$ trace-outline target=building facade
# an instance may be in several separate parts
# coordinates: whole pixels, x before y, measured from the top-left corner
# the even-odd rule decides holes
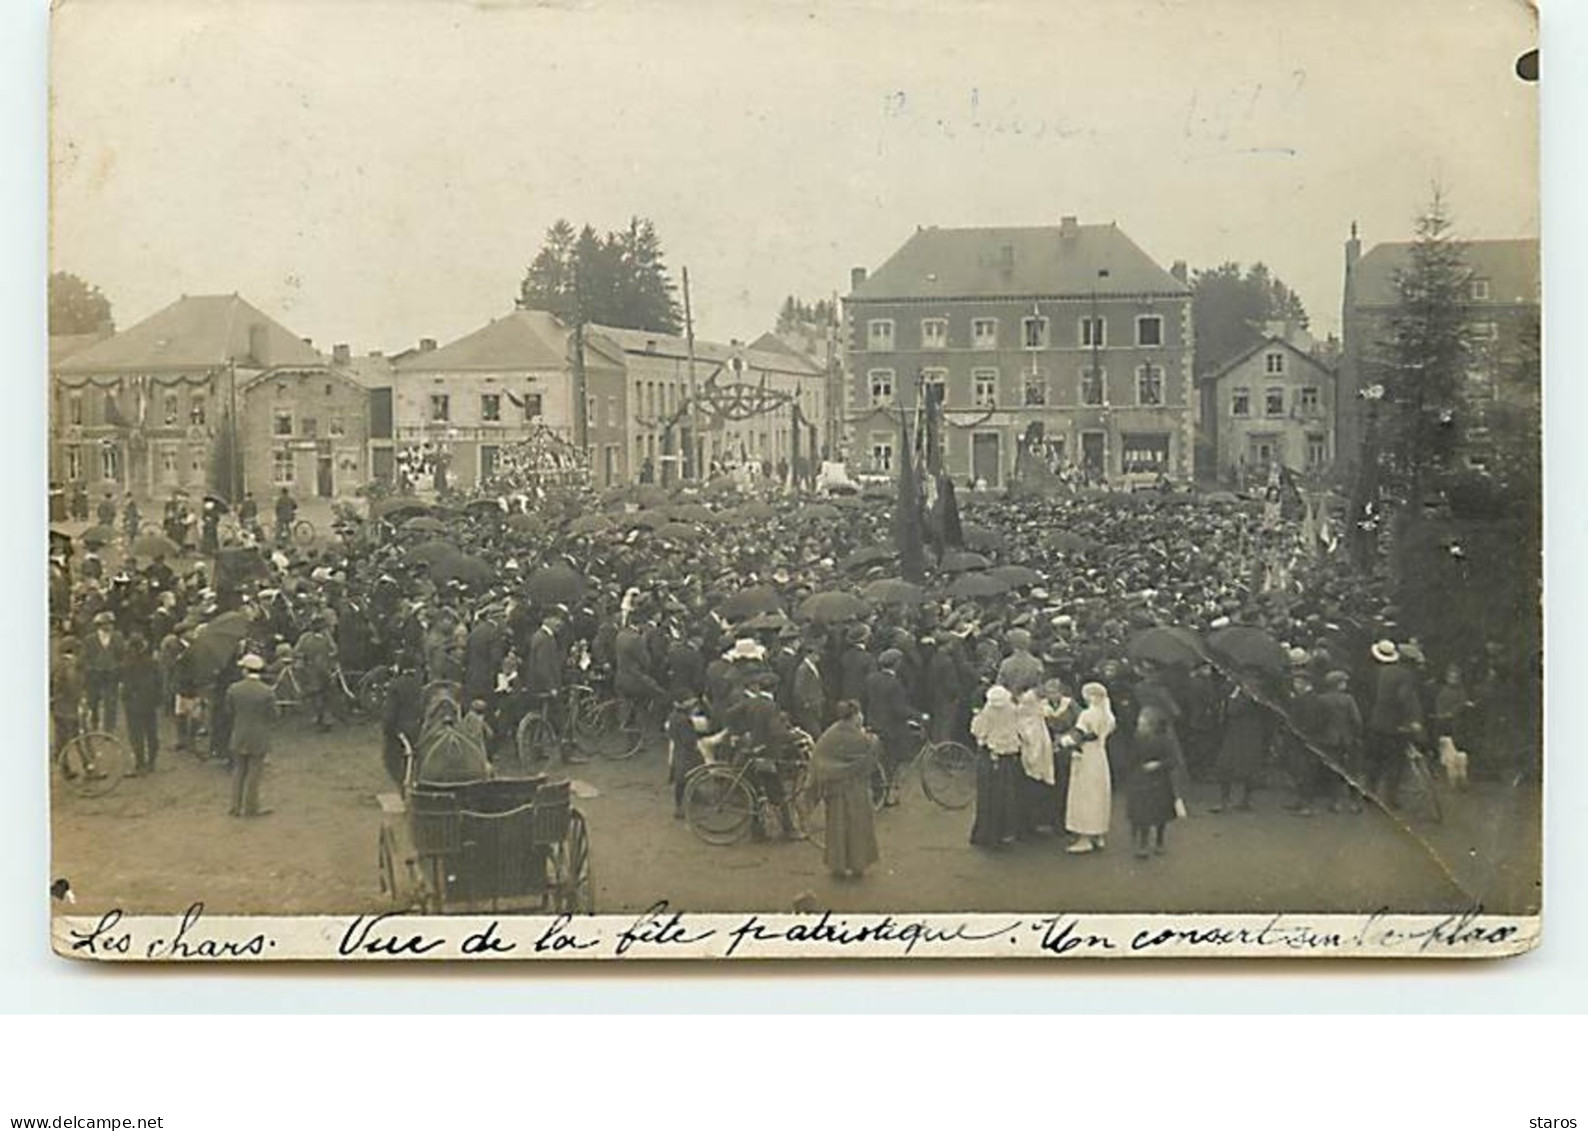
[[[370,392],[339,367],[322,362],[312,366],[280,367],[239,384],[241,443],[245,487],[258,498],[279,493],[284,488],[297,498],[346,498],[354,496],[371,478],[369,437]]]
[[[1271,325],[1264,339],[1203,380],[1203,430],[1215,453],[1216,476],[1222,483],[1240,486],[1265,483],[1270,468],[1277,465],[1311,478],[1330,475],[1335,461],[1335,372],[1311,352],[1311,339],[1302,329]]]
[[[752,345],[695,340],[693,346],[683,337],[594,325],[589,329],[623,352],[628,392],[629,475],[662,483],[698,476],[701,469],[730,468],[754,464],[775,472],[820,457],[831,411],[825,372],[815,361],[782,344],[764,339]],[[720,392],[735,386],[749,386],[742,396]],[[727,412],[718,411],[731,399]]]
[[[571,444],[577,441],[574,401],[574,346],[572,329],[548,312],[520,309],[442,347],[426,339],[421,349],[396,360],[391,400],[392,431],[397,472],[429,487],[439,466],[448,485],[467,490],[506,472],[505,462],[514,447],[534,440],[545,430]],[[587,442],[592,480],[598,487],[627,481],[626,436],[627,391],[621,351],[603,343],[597,334],[586,334],[584,351]]]
[[[244,440],[238,391],[276,371],[324,370],[325,362],[312,346],[236,295],[187,296],[125,330],[71,354],[52,366],[51,476],[60,483],[82,483],[92,492],[130,493],[146,499],[166,496],[175,489],[240,496],[247,471],[227,453],[239,451]]]
[[[1468,462],[1478,464],[1486,459],[1485,405],[1526,396],[1536,405],[1538,388],[1514,388],[1519,356],[1530,350],[1536,355],[1541,311],[1540,245],[1536,239],[1477,239],[1462,243],[1467,271],[1465,312],[1470,338],[1466,399],[1475,411],[1462,447]],[[1358,466],[1372,401],[1363,395],[1376,382],[1375,368],[1398,304],[1397,277],[1412,265],[1412,243],[1380,243],[1364,254],[1355,223],[1346,242],[1342,316],[1342,346],[1337,417],[1340,463],[1349,470]]]
[[[894,474],[900,413],[915,414],[927,397],[942,404],[942,467],[958,480],[994,489],[1008,485],[1023,447],[1055,470],[1070,468],[1096,481],[1124,485],[1143,479],[1188,480],[1192,473],[1198,400],[1193,384],[1191,296],[1182,265],[1166,272],[1114,225],[1083,225],[1069,216],[1052,228],[920,229],[873,275],[857,267],[843,307],[849,399],[846,408],[848,459],[858,470]]]

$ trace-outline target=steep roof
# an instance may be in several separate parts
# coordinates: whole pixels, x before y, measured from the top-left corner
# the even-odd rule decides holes
[[[570,328],[551,313],[539,310],[518,309],[442,347],[399,358],[395,367],[398,373],[416,372],[503,371],[563,369],[570,363]],[[612,349],[587,335],[586,364],[590,364],[592,352],[598,359],[621,365],[621,353],[614,357]]]
[[[58,367],[60,363],[108,337],[107,333],[92,332],[87,333],[64,335],[50,335],[48,345],[49,361],[52,369]]]
[[[391,359],[382,355],[351,356],[347,364],[335,366],[336,369],[358,384],[368,389],[390,387],[396,370]]]
[[[1487,279],[1490,284],[1490,302],[1504,304],[1536,304],[1540,302],[1540,245],[1537,239],[1506,239],[1502,240],[1472,240],[1464,243],[1464,258],[1475,279]],[[1394,305],[1397,300],[1395,272],[1411,267],[1412,242],[1394,242],[1377,244],[1361,258],[1356,268],[1356,300],[1358,305]]]
[[[786,347],[775,349],[762,348],[765,342],[765,337],[747,347],[696,339],[694,349],[697,362],[714,365],[725,364],[735,356],[741,357],[748,368],[813,375],[822,372],[811,360]],[[680,358],[688,356],[689,344],[685,337],[639,330],[591,325],[590,329],[606,338],[627,353]]]
[[[1330,376],[1335,375],[1335,370],[1315,355],[1301,349],[1281,335],[1268,335],[1215,370],[1203,375],[1199,380],[1203,382],[1216,382],[1249,360],[1260,352],[1265,352],[1275,347],[1282,347],[1307,364]]]
[[[234,363],[247,368],[324,365],[326,359],[297,335],[236,294],[185,296],[140,322],[68,357],[57,368],[64,372],[143,371],[214,368]],[[265,358],[252,356],[251,326],[264,326]]]
[[[1161,267],[1114,224],[1066,225],[1061,226],[978,228],[920,228],[893,256],[854,289],[850,298],[864,300],[1022,296],[1079,296],[1146,293],[1188,294],[1190,288]]]

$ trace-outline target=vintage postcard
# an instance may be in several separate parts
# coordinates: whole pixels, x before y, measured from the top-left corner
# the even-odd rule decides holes
[[[1494,957],[1536,946],[1542,910],[1541,310],[1536,21],[1519,3],[1040,3],[1023,0],[483,3],[406,0],[62,0],[53,12],[49,317],[49,713],[54,950],[110,961],[723,958]]]

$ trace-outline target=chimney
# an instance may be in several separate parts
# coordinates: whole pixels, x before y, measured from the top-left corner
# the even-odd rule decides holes
[[[346,366],[350,364],[351,358],[350,345],[346,343],[333,344],[332,357],[333,364],[341,366]]]
[[[254,323],[249,326],[248,332],[249,338],[249,356],[256,367],[261,368],[268,368],[270,362],[268,344],[268,328],[262,323]]]
[[[1178,260],[1173,263],[1170,273],[1177,280],[1183,284],[1188,284],[1188,270],[1186,261]]]
[[[301,340],[306,347],[313,348],[313,339],[309,337],[303,337]]]
[[[433,338],[423,338],[419,340],[418,346],[421,353],[434,352],[437,347],[437,341]]]
[[[854,267],[851,271],[851,291],[856,290],[866,281],[867,275],[867,269],[864,267]]]
[[[1060,235],[1062,239],[1072,239],[1078,236],[1079,232],[1078,217],[1071,215],[1061,217],[1060,228]]]

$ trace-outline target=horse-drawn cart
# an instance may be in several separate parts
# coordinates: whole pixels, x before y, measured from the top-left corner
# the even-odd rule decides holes
[[[377,855],[381,888],[396,907],[431,913],[525,910],[592,913],[594,906],[589,835],[583,814],[573,805],[571,782],[542,774],[520,777],[494,777],[485,772],[463,781],[457,773],[426,773],[438,761],[449,771],[472,763],[487,767],[483,749],[469,749],[474,737],[460,727],[455,691],[445,686],[427,689],[425,720],[416,746],[410,751],[403,792],[380,795],[383,818]]]

